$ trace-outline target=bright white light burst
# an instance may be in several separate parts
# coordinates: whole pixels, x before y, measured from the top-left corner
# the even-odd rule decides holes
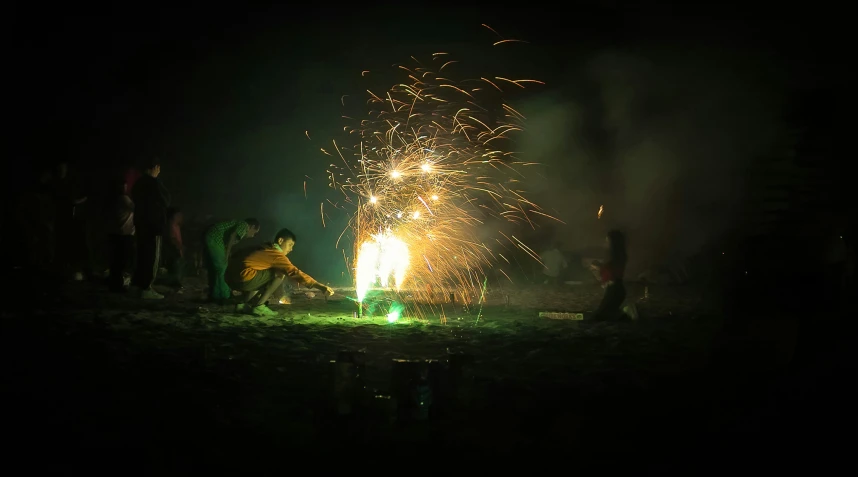
[[[373,235],[371,240],[366,241],[361,245],[356,266],[356,292],[358,301],[362,302],[370,288],[378,281],[381,287],[391,287],[391,277],[394,285],[398,291],[405,278],[410,258],[408,246],[389,231],[381,234]]]

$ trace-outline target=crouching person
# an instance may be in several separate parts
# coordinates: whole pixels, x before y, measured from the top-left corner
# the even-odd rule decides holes
[[[296,240],[295,235],[287,229],[282,229],[276,235],[273,242],[262,246],[230,261],[225,274],[225,280],[231,289],[241,291],[242,295],[240,303],[236,305],[236,312],[249,312],[258,316],[270,316],[278,314],[267,306],[267,302],[274,292],[282,285],[287,276],[307,287],[319,289],[333,296],[334,292],[332,288],[320,283],[294,266],[287,257],[294,247]]]

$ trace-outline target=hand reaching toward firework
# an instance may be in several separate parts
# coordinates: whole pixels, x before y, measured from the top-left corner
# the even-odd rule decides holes
[[[316,286],[316,288],[328,294],[329,295],[334,295],[334,289],[326,285],[319,283]]]

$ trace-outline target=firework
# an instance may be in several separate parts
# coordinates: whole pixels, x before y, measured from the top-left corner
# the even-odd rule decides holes
[[[355,240],[354,268],[358,302],[375,286],[408,289],[417,302],[431,303],[443,293],[453,292],[466,303],[479,294],[489,268],[500,259],[508,262],[504,249],[520,248],[537,260],[537,255],[513,234],[500,231],[487,240],[484,229],[501,221],[533,226],[533,215],[547,216],[522,191],[523,169],[533,164],[519,160],[511,150],[510,135],[521,131],[524,117],[503,100],[506,89],[520,89],[540,81],[487,77],[455,81],[455,62],[445,53],[436,53],[424,64],[413,58],[413,64],[395,67],[403,79],[381,95],[368,90],[369,115],[346,129],[355,140],[346,147],[334,141],[334,151],[322,151],[337,159],[328,170],[330,186],[340,191],[345,199],[331,204],[352,209],[348,228]]]

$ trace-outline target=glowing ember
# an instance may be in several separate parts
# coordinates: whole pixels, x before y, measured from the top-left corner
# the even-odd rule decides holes
[[[603,213],[604,207],[603,205],[600,205],[597,215],[597,219],[599,219],[601,218]]]

